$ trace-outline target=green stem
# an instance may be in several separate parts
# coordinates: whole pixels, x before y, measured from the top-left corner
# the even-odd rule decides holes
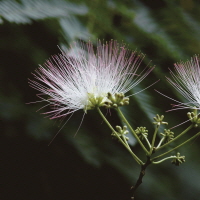
[[[154,162],[156,161],[152,162],[152,164],[159,164],[164,161],[170,159],[178,157],[176,156],[171,156],[167,157],[159,161]]]
[[[189,130],[193,128],[194,126],[192,123],[190,126],[177,136],[172,140],[171,140],[158,148],[156,150],[160,149],[166,146],[172,142],[173,142],[189,131]]]
[[[158,156],[153,158],[152,161],[157,159],[169,153],[182,146],[189,142],[199,135],[200,135],[200,132],[198,132],[198,133],[187,140],[181,144],[170,150]]]
[[[148,145],[151,150],[151,145],[147,137],[144,136],[144,138]]]
[[[126,119],[125,117],[119,108],[116,108],[116,109],[118,112],[123,121],[124,121],[131,131],[139,143],[143,149],[148,155],[149,152],[148,151],[143,144],[140,139],[137,135],[135,131],[133,129],[129,123]]]
[[[105,117],[99,108],[97,108],[98,111],[101,116],[105,122],[111,130],[119,140],[124,146],[131,154],[138,164],[142,165],[144,164],[132,151],[127,142],[124,142],[112,126]]]
[[[156,148],[157,149],[160,147],[165,138],[164,136],[163,136],[160,141]]]
[[[150,157],[153,151],[156,138],[159,127],[159,125],[156,125],[156,126],[153,136],[151,148],[149,154]]]
[[[122,135],[123,140],[126,145],[129,146],[129,145],[124,135]]]

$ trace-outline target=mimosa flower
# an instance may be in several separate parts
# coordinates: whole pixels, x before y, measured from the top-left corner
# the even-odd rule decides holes
[[[45,114],[50,114],[51,119],[65,116],[78,110],[82,109],[85,111],[102,106],[109,100],[107,95],[125,94],[139,83],[154,69],[147,67],[142,70],[138,70],[141,63],[145,55],[139,55],[135,52],[125,49],[125,45],[121,45],[114,41],[104,44],[99,41],[95,50],[91,42],[84,44],[74,44],[68,52],[62,52],[61,54],[54,56],[49,60],[35,72],[34,76],[36,80],[30,80],[30,86],[41,92],[38,96],[52,107],[52,110]],[[42,95],[49,96],[47,99]],[[81,48],[77,48],[81,45]]]
[[[196,109],[200,109],[200,74],[199,57],[195,56],[189,61],[177,63],[175,65],[175,72],[174,72],[170,70],[171,76],[172,74],[173,80],[172,80],[168,77],[167,79],[171,85],[185,97],[188,101],[189,102],[184,103],[178,102],[177,109],[192,108],[196,107]]]

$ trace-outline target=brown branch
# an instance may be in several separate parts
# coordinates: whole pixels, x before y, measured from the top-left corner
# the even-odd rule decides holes
[[[146,168],[147,168],[147,166],[151,164],[151,162],[150,157],[147,157],[147,160],[145,164],[141,166],[141,170],[139,176],[139,177],[134,187],[133,188],[133,197],[130,198],[133,199],[134,199],[135,192],[140,185],[141,185],[143,177],[144,177]]]

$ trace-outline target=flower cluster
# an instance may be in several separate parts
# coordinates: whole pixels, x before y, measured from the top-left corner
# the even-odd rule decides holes
[[[183,103],[179,102],[179,104],[175,106],[180,109],[185,108],[200,109],[200,74],[199,57],[195,56],[189,61],[177,63],[175,65],[175,73],[171,70],[170,70],[173,80],[167,77],[167,79],[171,85],[185,97],[188,101],[189,102]]]
[[[138,84],[152,71],[154,67],[147,67],[141,70],[139,67],[145,55],[133,52],[125,48],[125,45],[117,43],[116,41],[111,41],[108,43],[102,43],[98,40],[96,48],[89,42],[85,44],[81,43],[74,43],[67,52],[61,51],[61,54],[53,56],[42,66],[34,73],[35,80],[30,80],[30,86],[41,92],[42,93],[38,95],[42,101],[47,102],[51,107],[53,109],[45,114],[50,114],[51,119],[65,116],[78,110],[82,109],[86,112],[88,110],[103,106],[107,108],[116,108],[124,105],[128,105],[130,99],[124,95]],[[171,71],[172,79],[168,78],[166,79],[189,101],[185,103],[179,103],[175,109],[190,108],[200,109],[200,74],[199,57],[195,56],[189,61],[175,64],[175,72]],[[162,123],[162,116],[156,116],[154,124],[158,124]]]
[[[137,52],[132,52],[126,49],[124,45],[120,45],[115,40],[104,44],[99,41],[95,50],[91,42],[85,44],[81,43],[72,45],[68,53],[62,52],[61,54],[54,56],[49,60],[35,72],[34,76],[36,80],[30,80],[30,86],[43,93],[38,95],[42,101],[48,102],[48,105],[52,106],[52,110],[48,112],[51,118],[58,118],[74,112],[80,109],[82,109],[86,111],[101,106],[106,105],[110,102],[109,97],[113,96],[117,98],[116,94],[120,94],[122,96],[138,84],[152,71],[153,67],[147,67],[139,71],[139,67],[145,55],[138,55]],[[119,105],[123,104],[123,98],[119,100]]]
[[[30,86],[42,93],[38,95],[40,99],[52,107],[51,111],[47,112],[51,119],[65,116],[81,109],[86,113],[89,110],[96,109],[104,121],[112,131],[112,135],[117,138],[119,142],[123,145],[141,167],[141,171],[138,179],[134,187],[134,192],[142,182],[146,167],[151,164],[158,164],[168,159],[172,159],[171,163],[177,166],[185,162],[185,156],[181,156],[179,152],[174,156],[168,156],[160,160],[157,160],[189,142],[200,135],[200,131],[180,144],[156,156],[152,157],[153,155],[166,146],[170,147],[171,143],[178,139],[191,129],[200,125],[200,116],[197,111],[200,110],[200,73],[199,58],[196,56],[189,61],[175,64],[175,72],[170,71],[173,79],[166,78],[189,102],[183,103],[174,100],[179,103],[175,109],[194,108],[194,112],[188,112],[188,117],[192,124],[178,135],[174,138],[174,133],[169,129],[164,129],[164,133],[160,133],[161,137],[159,143],[157,144],[158,139],[157,136],[160,131],[160,126],[169,124],[164,121],[164,115],[157,115],[153,118],[153,122],[155,129],[152,137],[148,137],[148,130],[142,126],[133,129],[121,110],[120,107],[129,104],[129,96],[124,95],[142,81],[153,69],[153,67],[147,67],[141,70],[140,65],[145,55],[125,49],[125,45],[121,45],[115,41],[107,43],[102,43],[99,41],[95,49],[91,42],[85,44],[81,43],[72,45],[68,52],[61,51],[61,54],[54,56],[49,60],[35,72],[34,76],[36,80],[30,80]],[[102,106],[108,109],[114,108],[121,119],[122,126],[113,127],[100,109]],[[132,134],[144,152],[147,158],[146,163],[138,156],[130,146],[128,134]]]

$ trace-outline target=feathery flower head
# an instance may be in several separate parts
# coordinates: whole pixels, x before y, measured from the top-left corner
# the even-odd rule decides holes
[[[178,105],[176,105],[179,109],[186,108],[193,108],[200,109],[200,68],[199,63],[200,59],[199,57],[195,55],[196,56],[192,57],[190,61],[189,60],[185,62],[176,63],[174,66],[175,66],[175,72],[170,71],[171,74],[174,80],[173,81],[169,78],[167,78],[167,79],[171,85],[185,97],[188,101],[187,103],[181,103],[180,101]]]
[[[80,109],[87,110],[106,105],[106,103],[110,102],[110,96],[113,95],[114,100],[117,94],[122,94],[120,97],[134,87],[146,77],[151,72],[153,68],[146,68],[142,70],[138,70],[140,64],[144,57],[144,54],[139,55],[135,52],[125,49],[125,46],[118,44],[115,40],[105,44],[98,41],[96,49],[95,49],[90,41],[86,44],[80,43],[76,43],[72,45],[68,52],[62,52],[61,54],[53,56],[42,66],[35,72],[34,76],[37,80],[30,80],[30,86],[43,93],[38,95],[42,100],[47,102],[53,109],[45,114],[51,114],[51,119],[61,117],[74,112]],[[46,99],[44,95],[50,96]]]

